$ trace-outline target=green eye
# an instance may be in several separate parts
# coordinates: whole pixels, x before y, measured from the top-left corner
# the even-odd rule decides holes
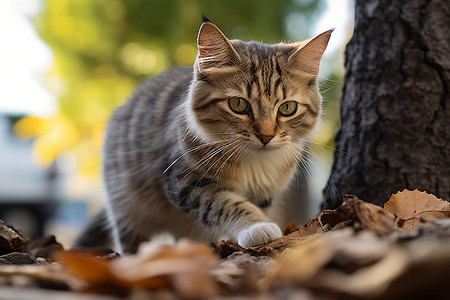
[[[243,98],[237,97],[232,97],[228,99],[229,108],[230,107],[232,111],[238,114],[244,114],[248,111],[249,107],[249,105],[248,101]]]
[[[291,116],[295,114],[297,110],[297,103],[294,101],[288,101],[290,102],[286,102],[281,105],[280,106],[278,110],[281,115],[287,117]]]

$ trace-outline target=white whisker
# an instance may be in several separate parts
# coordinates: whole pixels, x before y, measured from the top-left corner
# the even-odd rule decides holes
[[[164,174],[168,170],[178,161],[183,157],[188,154],[192,152],[209,146],[214,144],[223,142],[229,140],[225,140],[223,141],[216,141],[205,143],[195,147],[189,149],[174,160],[163,172]]]
[[[234,143],[230,143],[232,144],[228,144],[227,146],[231,146],[231,148],[229,149],[224,153],[210,166],[208,168],[202,175],[199,180],[203,179],[203,178],[209,171],[210,170],[214,167],[215,164],[229,152],[234,148],[233,144],[236,144]],[[239,143],[239,141],[235,141],[238,143]]]
[[[248,145],[248,143],[243,146],[245,147],[242,147],[236,158],[236,161],[233,168],[233,177],[231,178],[235,179],[236,172],[236,168],[240,158],[242,157],[245,152],[246,149]]]
[[[239,143],[232,148],[232,152],[222,163],[218,169],[213,177],[213,181],[216,177],[217,174],[217,179],[219,179],[222,172],[226,164],[234,154],[240,150],[242,146],[242,143]],[[229,152],[228,150],[227,152]]]
[[[229,143],[222,146],[218,148],[215,148],[211,150],[207,153],[198,161],[192,164],[181,173],[186,173],[189,169],[190,171],[183,177],[185,178],[191,174],[192,173],[196,171],[206,163],[207,163],[216,155],[221,152],[227,147],[231,146],[240,141],[234,141]]]

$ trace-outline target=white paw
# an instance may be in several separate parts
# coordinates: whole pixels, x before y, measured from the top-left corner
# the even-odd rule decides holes
[[[281,237],[282,233],[279,227],[275,223],[267,222],[260,222],[262,223],[257,223],[250,226],[241,231],[237,236],[237,241],[240,246],[245,247],[249,247],[264,244],[274,240]]]

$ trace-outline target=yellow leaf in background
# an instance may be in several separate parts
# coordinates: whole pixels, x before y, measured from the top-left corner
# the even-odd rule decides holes
[[[418,190],[411,191],[406,189],[402,191],[392,195],[388,202],[384,203],[384,209],[389,212],[396,215],[399,219],[398,223],[399,227],[408,230],[414,230],[423,223],[427,221],[433,221],[446,218],[450,218],[450,203],[441,199],[439,199],[435,196],[426,192],[421,192]]]
[[[95,122],[92,127],[92,142],[94,146],[100,152],[103,142],[105,131],[105,122]]]
[[[14,126],[12,130],[14,135],[19,139],[24,140],[28,140],[33,138],[37,135],[43,130],[47,120],[38,117],[32,116],[28,116],[21,118]]]
[[[36,139],[33,145],[33,157],[37,164],[43,166],[47,166],[51,164],[58,155],[58,154],[74,145],[78,139],[78,129],[65,117],[61,115],[48,120],[47,119],[46,125],[42,132]]]

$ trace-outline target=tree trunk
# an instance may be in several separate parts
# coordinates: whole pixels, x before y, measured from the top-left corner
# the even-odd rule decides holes
[[[390,194],[406,188],[424,190],[444,199],[450,200],[450,9],[449,0],[370,0],[356,0],[354,35],[346,48],[346,74],[341,106],[341,125],[337,136],[332,175],[324,192],[325,201],[322,208],[333,208],[340,204],[342,194],[351,193],[369,202],[381,205],[389,199]]]

